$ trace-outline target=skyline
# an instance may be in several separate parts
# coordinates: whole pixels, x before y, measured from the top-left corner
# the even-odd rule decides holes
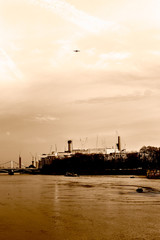
[[[159,80],[160,72],[159,68],[160,52],[159,42],[160,38],[160,4],[158,0],[138,1],[124,0],[120,2],[116,0],[94,0],[91,5],[83,0],[4,0],[0,0],[1,5],[0,14],[0,32],[2,37],[0,41],[0,86],[1,90],[0,103],[0,162],[11,160],[17,160],[20,153],[25,161],[30,163],[31,159],[30,153],[35,154],[49,153],[50,146],[57,146],[59,151],[63,151],[68,139],[72,139],[76,146],[80,147],[80,139],[88,139],[88,147],[95,147],[97,135],[99,139],[99,146],[106,144],[106,147],[111,147],[116,143],[117,135],[121,136],[122,142],[128,150],[138,150],[144,145],[159,146],[159,125],[160,117],[159,104],[160,84]],[[78,48],[81,52],[73,52]]]

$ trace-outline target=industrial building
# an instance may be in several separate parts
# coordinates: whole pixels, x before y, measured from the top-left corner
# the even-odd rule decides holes
[[[67,158],[79,153],[80,154],[103,154],[107,160],[117,159],[121,157],[124,158],[126,157],[126,152],[123,150],[121,150],[121,140],[119,135],[118,137],[118,143],[116,144],[116,148],[98,148],[80,149],[74,149],[72,140],[68,140],[68,150],[63,152],[53,152],[50,154],[44,154],[42,155],[40,160],[39,161],[39,166],[37,167],[41,168],[45,165],[50,165],[56,159],[62,159]]]

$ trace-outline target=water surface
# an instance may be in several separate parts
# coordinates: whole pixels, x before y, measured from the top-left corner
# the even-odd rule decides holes
[[[147,239],[160,240],[160,180],[151,180],[141,177],[130,178],[130,176],[87,176],[73,177],[57,176],[35,175],[17,175],[11,176],[0,173],[0,239],[5,240],[12,239],[17,240],[21,239],[26,240],[30,239],[37,240],[49,239],[58,240],[100,240],[113,239],[140,240]],[[143,187],[144,191],[142,194],[136,192],[137,187]]]

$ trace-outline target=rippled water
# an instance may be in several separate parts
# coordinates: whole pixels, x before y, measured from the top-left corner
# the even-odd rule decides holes
[[[141,177],[130,178],[130,176],[84,176],[76,177],[54,176],[32,175],[16,175],[12,176],[0,174],[0,240],[11,239],[17,240],[22,239],[26,240],[30,239],[37,240],[47,239],[60,240],[85,240],[128,239],[140,240],[145,239],[160,239],[160,180],[151,180]],[[136,193],[137,187],[143,187],[144,193]]]

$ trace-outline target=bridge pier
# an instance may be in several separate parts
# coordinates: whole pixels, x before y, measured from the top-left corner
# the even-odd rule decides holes
[[[15,168],[14,167],[13,165],[14,165],[13,161],[11,161],[11,169]]]

